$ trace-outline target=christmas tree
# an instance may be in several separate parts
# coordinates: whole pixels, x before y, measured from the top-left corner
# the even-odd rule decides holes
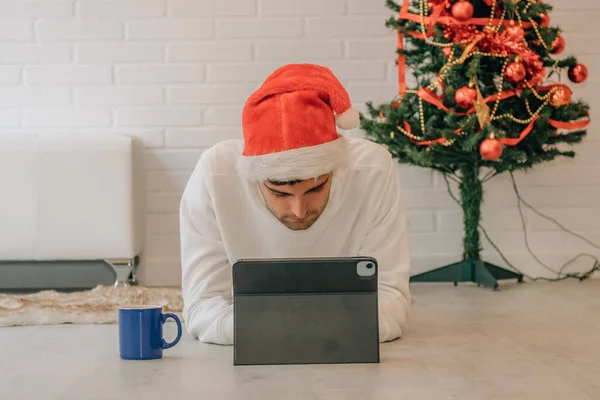
[[[377,106],[367,103],[370,119],[361,113],[361,126],[370,139],[386,146],[398,161],[436,170],[459,184],[464,218],[464,248],[462,261],[413,277],[412,281],[470,281],[498,288],[498,279],[517,278],[520,282],[523,276],[482,261],[479,228],[484,182],[506,171],[527,170],[538,164],[551,161],[559,157],[574,157],[576,153],[563,147],[582,142],[589,119],[588,105],[581,101],[575,101],[564,76],[576,84],[587,79],[587,68],[572,57],[559,58],[566,45],[559,28],[552,26],[549,16],[552,6],[537,0],[405,0],[402,6],[391,0],[387,0],[387,7],[399,14],[387,20],[386,25],[397,32],[398,40],[397,54],[399,93],[390,103]],[[415,79],[415,85],[408,85],[406,77],[411,72]]]

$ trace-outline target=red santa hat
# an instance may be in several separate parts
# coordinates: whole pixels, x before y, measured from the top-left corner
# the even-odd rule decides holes
[[[251,180],[257,181],[266,179],[280,181],[300,180],[312,178],[335,171],[343,166],[347,157],[346,143],[344,137],[339,134],[336,127],[346,130],[356,128],[360,122],[359,114],[352,106],[349,96],[341,83],[327,67],[310,64],[290,64],[276,69],[248,99],[242,112],[242,123],[245,145],[238,168],[241,175]]]

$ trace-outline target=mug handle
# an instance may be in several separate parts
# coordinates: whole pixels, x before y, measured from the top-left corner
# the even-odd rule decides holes
[[[174,346],[179,342],[182,335],[182,327],[181,323],[179,319],[175,314],[167,313],[161,315],[161,322],[164,324],[167,320],[167,319],[171,318],[176,322],[178,331],[176,339],[169,343],[167,343],[164,339],[163,337],[162,341],[162,349],[165,350],[170,348]]]

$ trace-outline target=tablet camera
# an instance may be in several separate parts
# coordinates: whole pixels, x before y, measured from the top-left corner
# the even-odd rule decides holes
[[[376,267],[373,261],[360,261],[357,265],[357,274],[362,277],[371,277],[375,275],[376,271]]]

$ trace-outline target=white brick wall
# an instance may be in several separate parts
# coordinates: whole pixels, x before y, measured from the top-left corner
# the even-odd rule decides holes
[[[159,126],[163,127],[170,126],[197,126],[202,123],[201,110],[194,108],[176,108],[156,107],[154,108],[124,108],[116,110],[115,119],[117,126],[132,127],[148,127]]]
[[[77,16],[83,19],[116,19],[139,18],[152,18],[164,16],[166,11],[165,0],[76,0]]]
[[[55,85],[59,84],[64,85],[97,84],[110,84],[112,80],[112,72],[110,66],[73,66],[66,65],[62,66],[31,66],[25,67],[25,83],[29,85]]]
[[[169,0],[169,16],[174,17],[193,17],[216,18],[224,18],[240,16],[255,16],[257,7],[256,0],[221,0],[217,1],[209,0]]]
[[[203,66],[191,65],[143,65],[141,66],[119,66],[115,67],[116,71],[116,82],[119,84],[158,84],[162,85],[199,82],[203,81],[205,73]]]
[[[82,41],[87,41],[118,40],[123,39],[123,28],[121,23],[117,22],[98,22],[88,21],[84,22],[64,21],[38,21],[35,26],[38,39],[41,42]]]
[[[126,45],[77,45],[75,49],[76,58],[76,62],[80,64],[104,64],[127,63],[151,63],[164,61],[164,47],[161,45],[134,45],[128,44]]]
[[[213,37],[213,23],[210,21],[189,20],[191,21],[161,21],[157,22],[153,21],[148,22],[144,21],[138,21],[127,23],[127,40],[188,40],[207,39]]]
[[[179,285],[178,203],[184,186],[203,149],[228,138],[241,138],[240,110],[247,97],[272,70],[285,63],[301,61],[321,63],[330,67],[347,87],[358,108],[363,109],[365,101],[387,102],[398,93],[394,32],[385,28],[385,20],[393,15],[380,0],[2,0],[0,10],[0,133],[73,131],[83,134],[125,134],[140,137],[146,146],[147,226],[147,251],[139,273],[141,283],[151,285]],[[593,121],[586,144],[577,147],[577,159],[563,160],[517,176],[522,194],[532,204],[591,239],[600,242],[600,160],[600,139]],[[441,176],[429,170],[400,165],[400,176],[408,217],[414,274],[458,259],[461,255],[462,215],[448,194]],[[594,0],[552,0],[551,23],[561,25],[567,44],[565,55],[576,54],[590,68],[590,79],[583,85],[571,85],[577,97],[584,97],[594,109],[600,107],[600,50],[597,46],[600,30],[594,23],[600,15],[600,3]],[[516,201],[508,175],[486,184],[483,221],[493,239],[520,268],[533,275],[546,274],[526,252]],[[556,226],[529,212],[525,212],[531,245],[541,258],[555,268],[579,252],[594,252],[588,245],[557,230]],[[483,241],[487,259],[503,264],[489,244]],[[590,263],[582,262],[575,267],[586,269]]]
[[[32,37],[32,32],[33,32],[31,24],[26,22],[0,22],[0,40],[4,42],[24,42],[30,40]]]
[[[243,41],[241,42],[235,41],[212,41],[201,43],[181,43],[169,45],[167,51],[167,58],[169,62],[181,62],[185,63],[194,62],[227,61],[250,61],[252,58],[252,43]]]
[[[88,87],[75,89],[77,102],[81,106],[119,106],[152,105],[158,105],[164,103],[164,89],[157,87],[131,87],[122,86],[118,87]]]
[[[0,4],[0,18],[4,19],[21,20],[34,20],[39,18],[56,19],[70,18],[73,16],[74,4],[73,0],[58,0],[54,1],[38,0],[3,0]]]
[[[61,87],[9,87],[3,89],[0,93],[0,107],[68,107],[72,106],[72,89]]]
[[[7,85],[16,85],[19,83],[21,76],[21,68],[18,66],[0,66],[0,85],[6,86]]]

